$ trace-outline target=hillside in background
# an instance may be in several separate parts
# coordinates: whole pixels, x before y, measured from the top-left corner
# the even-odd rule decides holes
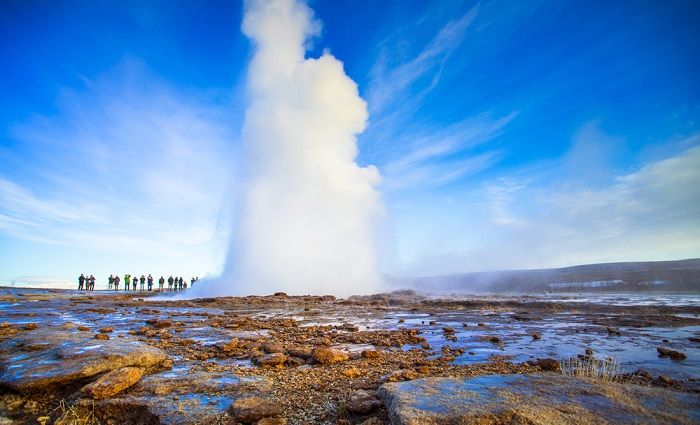
[[[552,269],[515,270],[492,272],[479,272],[394,280],[394,284],[438,291],[473,292],[639,292],[664,291],[686,293],[700,293],[700,258],[672,261],[610,263],[594,264]]]

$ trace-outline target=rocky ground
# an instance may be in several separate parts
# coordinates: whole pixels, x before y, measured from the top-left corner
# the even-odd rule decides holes
[[[236,297],[175,301],[156,300],[141,293],[127,293],[8,289],[0,291],[0,423],[166,423],[171,424],[248,423],[269,424],[328,423],[332,424],[429,423],[570,423],[573,417],[592,423],[697,423],[700,419],[699,379],[700,306],[618,306],[583,303],[547,302],[537,298],[427,299],[408,291],[339,300],[331,296],[291,297],[281,293],[263,297]],[[543,382],[556,383],[558,391],[544,391]]]

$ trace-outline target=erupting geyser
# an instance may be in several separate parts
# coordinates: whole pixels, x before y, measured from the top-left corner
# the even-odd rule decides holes
[[[376,187],[380,181],[379,171],[373,166],[361,167],[356,162],[357,150],[356,135],[364,130],[368,116],[366,105],[359,95],[357,86],[344,72],[342,63],[328,52],[317,58],[305,58],[307,40],[318,32],[320,26],[305,3],[294,0],[254,0],[246,3],[242,31],[254,41],[255,51],[248,70],[248,87],[250,99],[243,130],[245,181],[237,204],[237,214],[228,261],[221,279],[210,284],[210,295],[227,294],[284,292],[293,293],[332,293],[342,295],[369,292],[378,288],[381,279],[377,270],[375,230],[384,210]]]

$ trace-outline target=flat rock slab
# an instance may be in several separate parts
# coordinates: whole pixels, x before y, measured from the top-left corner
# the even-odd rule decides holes
[[[0,385],[22,392],[43,391],[57,385],[64,385],[92,377],[101,373],[125,367],[154,368],[164,363],[169,358],[163,350],[144,343],[126,338],[98,341],[86,336],[53,328],[44,332],[34,331],[11,340],[4,341],[1,348],[2,356],[0,363]],[[44,343],[39,350],[23,351],[22,347],[33,346],[40,342]]]
[[[582,424],[636,423],[655,424],[700,424],[700,395],[674,392],[662,389],[576,378],[555,374],[534,374],[529,375],[491,375],[465,379],[441,378],[428,378],[385,384],[379,389],[379,394],[387,407],[392,424],[401,425],[426,424],[477,424],[482,425],[507,423],[536,425],[567,424],[573,423]]]

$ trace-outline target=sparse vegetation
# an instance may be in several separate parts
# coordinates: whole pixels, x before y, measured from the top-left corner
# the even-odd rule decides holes
[[[64,400],[61,400],[60,404],[53,412],[60,411],[62,415],[55,421],[55,425],[100,425],[100,423],[97,419],[94,413],[94,401],[89,407],[72,405]]]
[[[608,381],[617,382],[622,381],[621,367],[618,361],[612,357],[602,360],[597,359],[591,356],[580,356],[570,358],[560,362],[561,370],[562,374],[570,376],[594,378]]]

